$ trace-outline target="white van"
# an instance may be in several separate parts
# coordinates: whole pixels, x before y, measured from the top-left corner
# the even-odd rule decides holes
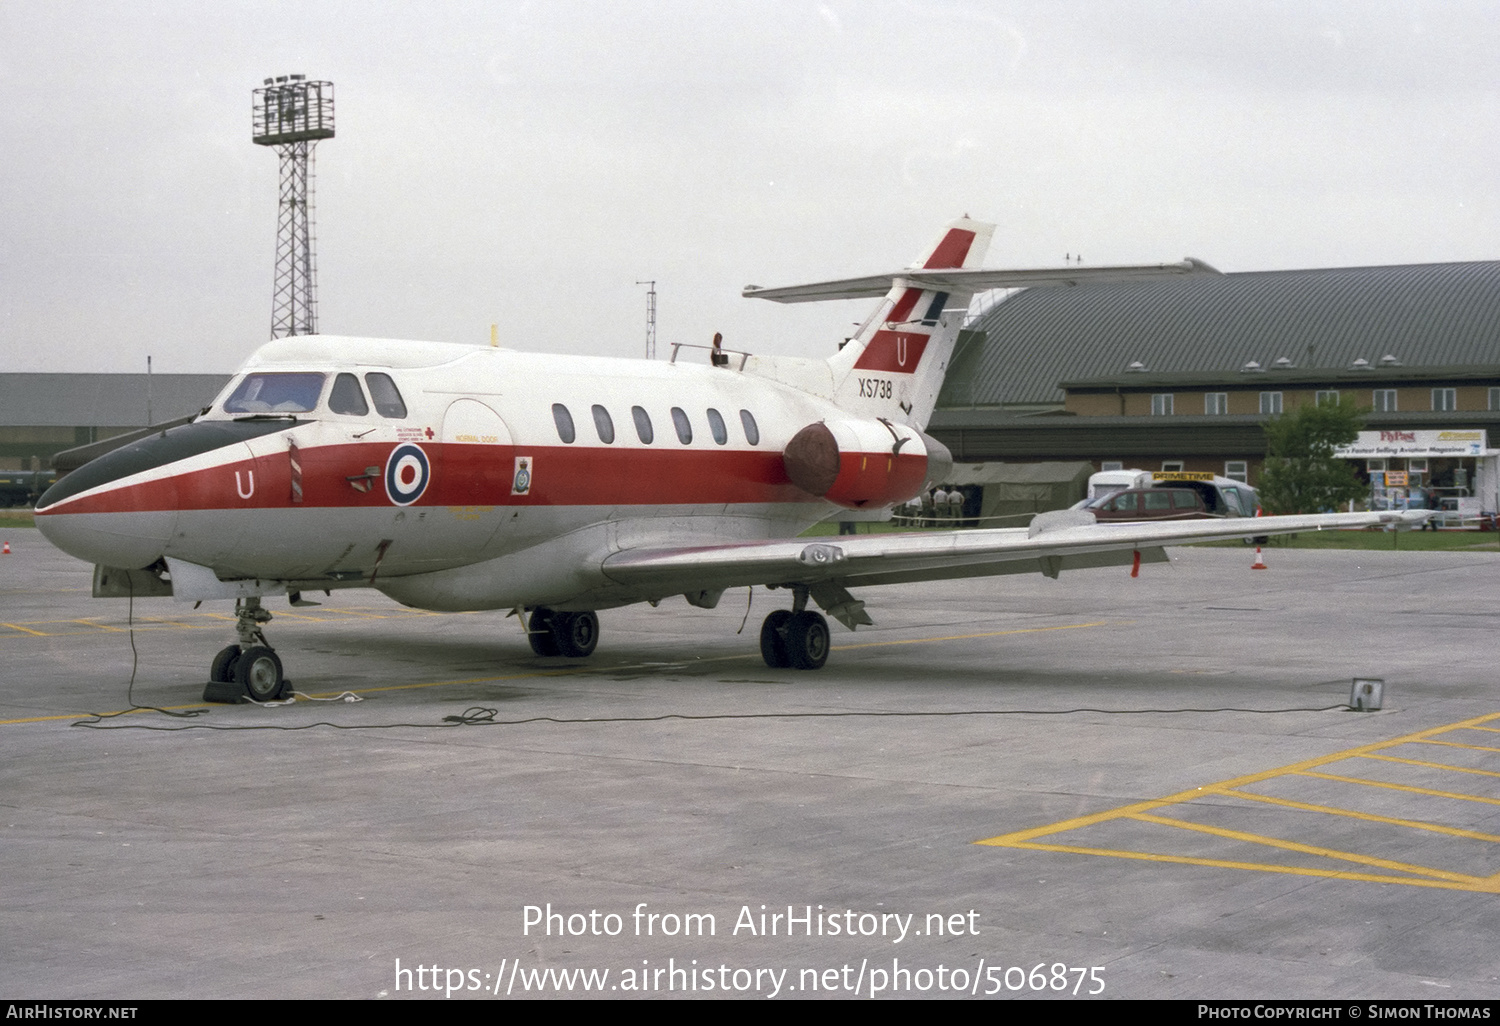
[[[1136,469],[1098,471],[1088,478],[1087,502],[1121,490],[1150,487],[1152,483],[1152,472]]]

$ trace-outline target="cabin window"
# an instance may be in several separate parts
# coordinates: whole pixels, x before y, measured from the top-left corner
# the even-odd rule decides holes
[[[356,376],[351,373],[339,373],[329,396],[328,405],[330,412],[337,414],[364,416],[368,414],[369,408]]]
[[[739,414],[747,442],[753,446],[759,444],[760,435],[756,421],[750,411],[742,409]]]
[[[247,375],[224,404],[225,412],[233,414],[264,414],[309,412],[317,406],[325,378],[323,373],[256,373]]]
[[[615,439],[615,431],[610,414],[606,408],[601,405],[596,404],[591,407],[592,414],[599,440],[606,444],[612,444]]]
[[[632,416],[639,439],[643,444],[652,444],[654,437],[654,430],[648,414],[641,406],[632,406]]]
[[[728,438],[727,426],[720,412],[710,407],[706,412],[713,439],[720,446],[727,444]]]
[[[407,408],[395,383],[389,375],[377,371],[365,374],[365,381],[376,409],[381,416],[390,419],[404,419],[407,415]]]
[[[681,408],[673,407],[671,413],[675,429],[681,443],[685,445],[691,444],[693,436],[691,425],[688,416]]]
[[[565,444],[571,444],[575,441],[576,435],[574,423],[570,412],[564,404],[556,403],[551,407],[558,435]]]

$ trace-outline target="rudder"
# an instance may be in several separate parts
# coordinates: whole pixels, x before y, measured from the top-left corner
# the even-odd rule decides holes
[[[834,384],[834,399],[844,410],[874,417],[882,417],[923,429],[932,414],[972,292],[938,291],[896,278],[886,297],[859,330],[829,362]],[[908,270],[978,268],[988,249],[995,226],[963,217],[949,224],[938,238]]]

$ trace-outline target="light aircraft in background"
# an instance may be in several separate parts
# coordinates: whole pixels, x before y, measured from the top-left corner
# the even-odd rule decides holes
[[[871,585],[1117,565],[1165,561],[1164,544],[1402,521],[1402,514],[1376,513],[1105,525],[1077,509],[1041,514],[1025,529],[929,531],[807,540],[798,535],[840,510],[872,510],[905,501],[944,479],[952,462],[946,447],[924,433],[972,295],[1000,287],[1090,283],[1218,273],[1196,261],[1139,267],[1006,271],[979,269],[994,226],[960,218],[909,268],[887,274],[788,288],[746,287],[745,296],[788,302],[871,297],[879,304],[856,334],[828,359],[761,356],[713,349],[707,361],[651,361],[545,355],[464,345],[324,336],[289,337],[262,345],[200,417],[104,455],[58,481],[36,506],[36,524],[57,547],[95,565],[96,595],[170,594],[180,601],[236,600],[238,640],[212,659],[210,679],[264,701],[283,693],[283,665],[263,634],[265,595],[285,595],[297,606],[306,592],[370,586],[411,607],[447,611],[503,609],[524,613],[530,645],[539,656],[587,657],[600,637],[597,611],[682,594],[691,605],[712,609],[727,589],[758,585],[784,590],[791,606],[768,614],[759,633],[762,655],[771,667],[821,668],[831,647],[827,621],[814,605],[850,628],[873,622],[852,590]]]

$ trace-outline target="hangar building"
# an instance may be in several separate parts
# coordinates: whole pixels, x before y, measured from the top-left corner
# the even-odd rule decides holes
[[[1372,410],[1366,427],[1395,435],[1479,432],[1486,451],[1500,424],[1500,261],[1239,273],[1137,284],[1039,288],[1016,292],[975,319],[960,343],[929,430],[966,463],[1084,461],[1096,468],[1127,467],[1210,471],[1254,484],[1265,455],[1264,420],[1331,393],[1348,394]],[[1408,446],[1409,455],[1358,462],[1360,472],[1400,470],[1414,474],[1413,483],[1473,488],[1481,469],[1473,458],[1431,458]]]

